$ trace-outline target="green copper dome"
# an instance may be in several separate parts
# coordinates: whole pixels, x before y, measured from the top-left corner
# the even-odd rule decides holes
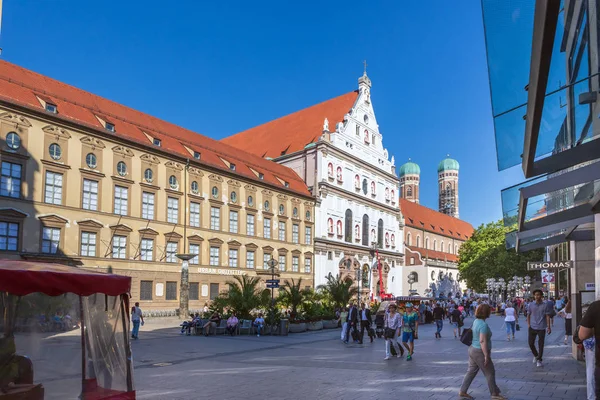
[[[410,161],[404,164],[400,167],[399,174],[400,176],[409,175],[420,175],[420,169],[419,165],[409,160]]]
[[[459,162],[453,159],[448,157],[440,162],[438,166],[438,173],[449,170],[458,171],[459,169]]]

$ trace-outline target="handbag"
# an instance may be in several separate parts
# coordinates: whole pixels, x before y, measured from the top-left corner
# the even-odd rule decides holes
[[[471,346],[473,338],[473,333],[472,328],[465,328],[461,334],[460,341],[464,344],[468,346]]]
[[[517,330],[515,331],[520,331],[520,326],[517,322],[515,329]]]
[[[386,327],[384,331],[384,337],[387,339],[393,339],[395,335],[396,330],[391,328]]]

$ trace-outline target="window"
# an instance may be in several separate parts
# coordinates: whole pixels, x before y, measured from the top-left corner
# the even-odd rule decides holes
[[[408,186],[406,192],[406,196],[408,197],[412,197],[413,195],[412,190],[412,186]]]
[[[254,205],[254,201],[252,196],[248,196],[248,206],[253,207]]]
[[[355,241],[360,241],[361,239],[360,229],[361,229],[359,224],[356,224],[355,227],[355,234],[354,232],[355,237]]]
[[[345,213],[345,222],[344,227],[345,225],[345,241],[347,242],[351,242],[352,240],[352,225],[353,215],[352,210],[348,209],[347,209]]]
[[[436,251],[437,249],[437,240],[434,239],[433,242],[433,250]]]
[[[255,252],[253,251],[247,251],[246,254],[246,267],[250,269],[254,269],[255,265]]]
[[[383,248],[383,243],[384,237],[383,231],[384,233],[384,224],[382,219],[379,219],[378,224],[377,238],[377,242],[378,248]]]
[[[86,165],[91,169],[95,169],[97,166],[97,158],[95,154],[93,153],[88,153],[86,156]]]
[[[151,281],[141,281],[140,284],[140,300],[152,300],[153,290],[153,282]]]
[[[362,185],[363,193],[366,195],[368,192],[368,183],[367,179],[363,179]]]
[[[293,209],[293,216],[294,218],[298,218],[298,209],[299,208],[295,207]]]
[[[355,128],[356,128],[355,131],[356,136],[360,136],[360,126],[357,124]]]
[[[270,211],[270,203],[268,200],[264,202],[264,210],[266,211]]]
[[[153,261],[153,256],[154,240],[152,239],[145,238],[141,240],[140,257],[141,261]]]
[[[176,258],[178,243],[176,242],[167,242],[166,249],[166,262],[169,263],[176,263],[177,261],[177,256]]]
[[[54,143],[49,146],[49,151],[50,157],[54,160],[60,160],[62,156],[62,150],[59,144],[55,143]]]
[[[266,253],[264,254],[263,255],[263,269],[267,270],[268,269],[270,268],[268,264],[268,263],[271,259],[272,258],[270,253]]]
[[[328,218],[327,222],[328,232],[329,235],[333,235],[334,233],[334,223],[332,218]]]
[[[127,240],[126,236],[115,235],[114,237],[113,235],[112,250],[112,258],[119,259],[125,259],[126,257],[126,244]]]
[[[333,179],[334,175],[334,167],[332,163],[329,163],[328,166],[327,170],[328,176],[331,179]]]
[[[232,233],[238,233],[238,212],[236,211],[230,211],[229,216],[229,231]]]
[[[45,110],[52,113],[57,113],[57,106],[55,104],[49,103],[47,102],[45,106]]]
[[[219,266],[219,254],[220,248],[211,246],[209,256],[210,254],[210,260],[209,264],[212,266]]]
[[[369,246],[369,218],[367,214],[363,214],[362,229],[362,245],[367,246]]]
[[[338,166],[336,170],[336,177],[338,182],[343,182],[343,175],[342,168]]]
[[[416,247],[420,248],[421,243],[420,242],[420,236],[417,236],[416,241]]]
[[[196,151],[194,151],[193,156],[194,158],[199,160],[201,157],[200,153]]]
[[[414,265],[415,263],[415,257],[411,257],[410,260],[410,265]]]
[[[63,175],[58,173],[48,171],[46,172],[45,193],[45,201],[46,203],[59,205],[62,204],[62,191]]]
[[[299,257],[297,256],[292,256],[292,272],[298,272],[299,270]]]
[[[98,202],[98,182],[93,180],[83,179],[83,189],[82,208],[88,210],[97,210]]]
[[[127,173],[127,166],[124,161],[119,161],[117,164],[117,171],[118,175],[124,177]]]
[[[278,237],[280,241],[285,241],[286,239],[286,226],[285,222],[281,222],[280,220],[279,225],[279,237]]]
[[[448,249],[447,251],[448,253],[452,253],[452,246],[450,242],[448,245]]]
[[[43,227],[42,234],[42,248],[40,252],[50,254],[55,254],[58,252],[60,241],[60,228]]]
[[[167,222],[172,223],[178,223],[178,205],[179,203],[177,198],[169,197],[168,196],[167,209]]]
[[[0,251],[18,251],[18,241],[19,225],[16,223],[4,222],[0,222]]]
[[[128,209],[128,188],[119,186],[115,186],[114,193],[114,213],[118,215],[127,215]]]
[[[246,218],[246,235],[250,236],[254,236],[254,215],[247,215]]]
[[[80,249],[80,255],[83,256],[96,257],[96,233],[90,232],[81,232]]]
[[[1,174],[0,195],[15,198],[20,198],[21,180],[21,174],[22,168],[20,164],[11,163],[4,161],[2,163]]]
[[[395,192],[392,188],[391,193],[391,200],[392,204],[395,204],[396,201],[395,196]]]
[[[369,119],[368,115],[365,114],[363,118],[364,123],[367,124],[368,124],[369,120]]]
[[[191,227],[199,227],[200,225],[200,203],[192,202],[190,202],[190,207],[189,216],[190,220],[189,222]]]
[[[292,227],[292,241],[294,244],[298,244],[299,242],[299,225],[297,224],[293,224]]]
[[[359,175],[355,175],[354,182],[355,189],[360,190],[360,179]]]
[[[258,176],[260,180],[264,180],[264,175],[263,173],[259,173]]]
[[[286,269],[286,256],[284,255],[279,255],[278,260],[278,267],[280,271],[284,272]]]
[[[305,265],[304,272],[307,273],[311,273],[312,259],[310,258],[305,258]]]
[[[6,137],[6,141],[7,145],[10,149],[15,150],[19,149],[21,145],[21,139],[19,135],[15,132],[9,132]]]
[[[191,184],[191,192],[195,194],[198,194],[199,192],[199,185],[197,181],[193,181]]]
[[[219,192],[218,188],[215,186],[213,186],[211,190],[211,194],[214,199],[218,198]]]
[[[152,183],[153,181],[153,173],[152,169],[148,168],[144,171],[144,178],[147,183]]]
[[[385,197],[386,201],[389,201],[390,199],[390,192],[389,188],[385,188]]]
[[[331,251],[328,251],[327,254],[327,258],[328,260],[332,260],[333,259],[333,255]]]
[[[236,203],[237,201],[237,193],[234,191],[233,190],[230,194],[230,200],[232,203]]]
[[[211,215],[210,225],[210,229],[213,230],[220,230],[220,208],[216,207],[211,207],[211,212],[210,217]]]
[[[199,264],[200,246],[199,244],[189,244],[189,254],[191,254],[196,255],[196,256],[189,260],[189,263],[194,265],[198,265]]]
[[[229,267],[237,268],[238,266],[238,249],[229,249]]]
[[[372,181],[371,184],[371,195],[374,196],[376,195],[376,185],[374,181]]]
[[[390,239],[389,232],[386,232],[385,235],[385,246],[388,247],[390,246]]]
[[[312,244],[312,227],[308,226],[306,227],[305,228],[305,244],[310,245]]]
[[[106,122],[105,125],[106,130],[110,131],[111,132],[115,132],[115,128],[114,124],[110,123],[111,122]]]
[[[271,219],[266,218],[264,219],[263,230],[263,237],[269,239],[271,238]]]
[[[199,283],[197,282],[190,282],[189,285],[189,300],[199,300]]]
[[[153,144],[158,147],[161,147],[161,140],[157,138],[154,138],[153,140]]]
[[[165,300],[177,300],[177,282],[171,281],[167,281],[166,284],[166,293]]]
[[[406,243],[409,247],[410,246],[413,244],[411,243],[412,237],[410,233],[407,233],[406,239]]]
[[[429,249],[429,238],[425,238],[425,249]]]
[[[233,172],[234,171],[236,170],[236,165],[234,163],[230,163],[230,168]]]
[[[290,186],[288,181],[284,181],[284,186],[288,188],[290,187],[288,186]]]
[[[279,207],[279,215],[284,215],[285,213],[285,208],[283,204],[280,204]]]
[[[169,178],[169,185],[172,190],[177,190],[179,187],[178,181],[176,177],[173,175],[172,174]]]
[[[155,193],[143,192],[142,195],[142,218],[145,219],[150,220],[154,219],[155,211]]]
[[[219,295],[219,284],[217,283],[211,283],[210,286],[210,300],[212,300],[216,299]]]
[[[336,232],[338,237],[341,238],[343,235],[343,227],[341,219],[336,222]]]

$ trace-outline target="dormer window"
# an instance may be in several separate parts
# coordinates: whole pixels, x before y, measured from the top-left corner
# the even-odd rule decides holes
[[[234,171],[236,170],[236,165],[234,163],[230,163],[230,168],[233,172]]]
[[[161,147],[161,140],[156,138],[153,139],[153,144],[158,147]]]
[[[54,104],[46,102],[46,103],[45,107],[46,111],[53,113],[57,113],[57,106]]]
[[[259,173],[258,176],[258,177],[260,180],[264,180],[264,175],[263,173]]]
[[[284,186],[287,188],[291,187],[290,186],[288,181],[284,181]]]
[[[115,128],[114,124],[110,123],[111,122],[106,122],[105,125],[106,130],[110,131],[111,132],[115,132]]]
[[[194,159],[198,159],[199,161],[200,157],[200,153],[196,151],[194,151],[193,155]]]

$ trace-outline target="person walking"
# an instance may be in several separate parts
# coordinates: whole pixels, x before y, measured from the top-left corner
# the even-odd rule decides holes
[[[441,332],[443,328],[443,321],[445,316],[445,312],[443,308],[441,306],[439,302],[435,304],[435,307],[433,311],[433,319],[435,320],[436,326],[436,330],[435,337],[439,339],[441,339]]]
[[[600,399],[600,300],[593,301],[581,320],[579,330],[579,338],[584,341],[593,337],[595,341],[595,366],[592,370],[586,363],[587,370],[586,373],[592,375],[592,379],[594,380],[594,387],[588,383],[588,399]],[[589,394],[591,390],[592,395]]]
[[[481,370],[486,378],[492,400],[507,400],[500,392],[495,380],[495,368],[491,358],[492,340],[491,342],[492,332],[486,320],[491,315],[491,309],[489,305],[485,304],[480,304],[475,311],[475,320],[472,326],[473,339],[471,345],[468,350],[468,368],[463,380],[458,397],[465,399],[473,399],[475,398],[467,393],[469,388],[477,373]]]
[[[131,315],[133,327],[132,330],[132,338],[134,339],[138,339],[140,325],[144,326],[144,320],[143,313],[140,307],[139,306],[139,302],[136,302],[134,306],[131,311],[132,317]]]
[[[348,311],[348,315],[346,319],[347,324],[346,331],[346,337],[344,343],[348,343],[350,336],[350,329],[358,336],[357,328],[358,316],[358,310],[352,302]],[[355,342],[358,342],[358,339],[354,339]]]
[[[347,334],[347,326],[348,308],[345,307],[341,310],[339,320],[342,329],[341,332],[341,341],[346,341],[347,339],[346,332]]]
[[[389,307],[389,312],[385,319],[384,327],[384,331],[386,356],[384,360],[391,360],[391,353],[390,346],[394,347],[394,351],[396,352],[396,357],[401,358],[403,354],[402,346],[400,346],[397,342],[400,330],[401,323],[401,319],[400,314],[397,313],[397,308],[396,304],[391,303]]]
[[[359,342],[361,345],[363,342],[364,333],[365,327],[371,343],[373,342],[373,337],[370,330],[371,322],[371,313],[370,309],[366,309],[364,303],[361,304],[360,319],[360,323],[361,329],[360,333]]]
[[[456,340],[458,338],[461,336],[462,318],[462,314],[459,308],[454,308],[452,311],[450,316],[452,325],[453,325],[453,332]]]
[[[402,343],[404,347],[408,350],[407,361],[412,360],[412,356],[414,352],[414,339],[418,337],[418,313],[414,311],[412,303],[409,302],[405,304],[405,311],[402,317]]]
[[[543,299],[543,292],[539,288],[533,291],[535,301],[531,302],[528,308],[527,322],[528,324],[528,343],[534,357],[532,362],[536,363],[537,367],[542,367],[544,345],[546,332],[550,335],[551,331],[550,309]],[[535,341],[538,337],[538,341],[539,351],[535,346]]]
[[[516,339],[515,338],[516,324],[518,324],[518,318],[517,313],[513,305],[509,302],[505,311],[505,321],[507,337],[507,341],[511,341],[511,331],[512,333],[512,340]]]
[[[564,307],[558,311],[557,315],[562,316],[565,320],[565,331],[564,344],[567,345],[569,337],[572,335],[572,321],[571,302],[568,297],[565,297],[564,303]]]

